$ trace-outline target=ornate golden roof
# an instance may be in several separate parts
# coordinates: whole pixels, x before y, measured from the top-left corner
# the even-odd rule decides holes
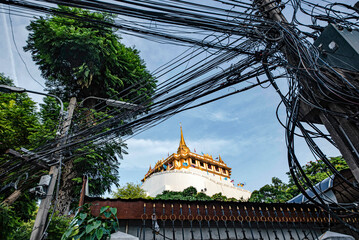
[[[213,159],[212,155],[206,154],[201,155],[190,151],[185,142],[183,134],[182,125],[180,128],[181,133],[179,146],[177,152],[172,154],[165,159],[159,160],[155,164],[154,168],[151,168],[151,165],[143,180],[144,180],[151,175],[156,172],[177,169],[183,169],[181,168],[187,169],[193,167],[199,169],[203,171],[211,172],[215,174],[220,175],[214,170],[209,170],[202,166],[194,165],[189,160],[193,159],[203,163],[224,169],[228,171],[228,174],[222,176],[225,177],[230,178],[231,172],[231,168],[226,165],[219,154],[218,161]],[[177,161],[177,165],[173,162]]]

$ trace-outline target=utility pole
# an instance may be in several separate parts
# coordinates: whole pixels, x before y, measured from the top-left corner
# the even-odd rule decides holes
[[[327,112],[333,112],[343,114],[348,114],[350,110],[346,109],[344,106],[334,103],[329,102],[322,102],[328,111],[325,112],[320,110],[316,112],[315,109],[307,105],[302,102],[300,108],[302,120],[306,118],[309,122],[320,123],[324,125],[330,134],[332,139],[336,144],[343,157],[347,163],[355,179],[359,184],[359,128],[356,124],[343,117],[333,115]],[[277,1],[269,0],[255,0],[254,2],[256,3],[263,15],[266,15],[268,19],[283,23],[283,25],[287,24],[287,21],[281,12],[280,7]],[[293,66],[297,66],[299,61],[291,53],[285,45],[281,50],[286,56],[289,63]],[[346,75],[342,73],[343,77],[347,77],[354,78],[348,74]],[[302,76],[302,81],[307,81]],[[314,121],[308,120],[309,119],[317,119]],[[305,90],[301,94],[305,94]],[[353,81],[350,82],[358,81],[353,79]]]
[[[46,198],[41,201],[40,205],[33,228],[30,240],[42,240],[44,231],[46,225],[48,213],[51,205],[51,201],[53,200],[54,192],[56,185],[59,172],[59,166],[55,165],[50,168],[49,175],[52,176],[50,184],[48,188]],[[56,147],[60,147],[66,143],[66,139],[71,122],[76,103],[76,98],[72,97],[69,104],[67,117],[63,124],[60,139],[60,141]],[[55,153],[55,157],[60,164],[61,157],[62,157],[61,153]]]

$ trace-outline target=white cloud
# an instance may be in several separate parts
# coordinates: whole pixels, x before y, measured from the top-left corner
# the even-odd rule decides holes
[[[227,122],[238,121],[239,119],[239,118],[228,112],[220,111],[216,111],[218,112],[213,112],[209,113],[208,120],[214,121]]]
[[[124,156],[124,158],[121,162],[120,168],[125,169],[147,169],[151,163],[152,167],[156,161],[162,158],[166,158],[168,153],[172,153],[177,149],[173,149],[178,145],[178,141],[174,141],[166,140],[161,141],[148,139],[143,139],[133,138],[126,141],[128,146],[128,150],[129,154]]]
[[[219,110],[211,109],[211,107],[205,106],[204,107],[196,108],[194,112],[194,110],[188,112],[191,116],[191,117],[203,120],[214,122],[229,122],[238,121],[241,119],[232,112],[227,111],[223,110]]]

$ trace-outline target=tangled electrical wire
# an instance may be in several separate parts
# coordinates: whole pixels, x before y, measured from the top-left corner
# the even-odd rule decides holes
[[[119,32],[157,42],[174,44],[189,47],[186,51],[152,73],[158,79],[164,78],[149,99],[140,96],[130,101],[137,106],[129,109],[109,109],[104,104],[95,105],[97,111],[106,111],[107,115],[97,117],[84,121],[85,114],[75,114],[74,120],[77,124],[72,127],[64,145],[57,146],[59,139],[46,142],[31,155],[28,162],[17,160],[0,167],[6,170],[0,173],[0,179],[4,182],[11,183],[20,173],[39,174],[42,169],[40,165],[59,151],[63,152],[63,163],[76,156],[75,150],[90,144],[101,145],[114,138],[120,143],[180,112],[190,109],[269,83],[277,92],[282,99],[278,107],[283,106],[286,114],[286,121],[280,123],[284,126],[288,153],[288,163],[292,177],[304,196],[327,211],[352,230],[358,232],[357,228],[341,219],[345,215],[358,214],[358,200],[343,204],[325,200],[303,170],[295,152],[295,139],[300,137],[305,140],[314,157],[324,162],[331,178],[339,178],[342,184],[349,187],[342,188],[342,195],[359,194],[359,185],[335,169],[314,139],[321,138],[338,148],[340,138],[353,153],[353,161],[359,163],[359,155],[352,138],[340,127],[348,121],[357,128],[359,124],[358,114],[359,96],[357,81],[357,72],[334,68],[323,60],[318,49],[313,43],[328,24],[336,24],[348,29],[358,30],[358,4],[352,6],[347,3],[334,3],[324,0],[313,3],[305,0],[271,1],[264,5],[262,1],[210,0],[205,4],[181,0],[140,0],[136,1],[120,0],[109,2],[95,0],[69,1],[50,0],[26,1],[0,0],[0,3],[11,6],[12,14],[27,17],[38,16],[44,14],[57,14],[83,21],[95,21],[60,11],[54,8],[57,4],[110,13],[117,15],[116,22],[97,22],[105,26],[116,28]],[[316,123],[323,123],[334,128],[329,130],[331,137],[316,126]],[[237,90],[218,96],[212,95],[235,85]],[[140,89],[146,87],[145,83],[135,83],[130,89]],[[117,95],[126,98],[129,89],[125,89]],[[280,10],[290,17],[288,21],[279,14]],[[310,111],[315,112],[314,120],[307,117]],[[287,86],[283,87],[282,79],[287,79]],[[339,140],[333,136],[333,132],[339,133]],[[257,83],[249,83],[249,79],[257,79]],[[308,195],[307,189],[313,191],[314,195]],[[24,189],[31,184],[31,181],[23,185]],[[335,214],[335,210],[340,210],[342,215]]]

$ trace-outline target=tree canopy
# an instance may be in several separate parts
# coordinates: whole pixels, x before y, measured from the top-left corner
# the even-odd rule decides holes
[[[0,92],[0,174],[7,171],[7,164],[14,162],[13,157],[4,152],[9,149],[19,150],[21,147],[30,148],[39,140],[38,136],[43,129],[40,116],[36,111],[36,103],[25,93],[4,93]],[[2,226],[0,233],[0,239],[20,239],[24,227],[33,219],[36,208],[36,198],[28,193],[23,193],[11,207],[0,204],[0,226]],[[0,182],[0,203],[16,189],[4,186],[14,179],[11,176],[19,177],[19,172],[6,172],[10,179]],[[10,86],[14,86],[12,79],[8,78],[4,74],[0,73],[0,84]],[[29,180],[32,178],[37,176],[29,176]]]
[[[27,28],[30,32],[24,51],[30,51],[33,59],[38,66],[42,75],[46,80],[45,84],[49,92],[66,100],[75,95],[79,101],[91,96],[126,101],[149,106],[149,100],[156,86],[156,81],[147,70],[143,60],[139,56],[139,52],[133,47],[127,47],[120,42],[120,37],[115,33],[116,29],[111,27],[115,16],[110,14],[62,6],[58,6],[51,15],[34,19]],[[119,178],[118,174],[119,160],[125,152],[126,146],[121,140],[112,140],[99,143],[90,143],[72,150],[73,158],[67,162],[64,170],[62,185],[59,195],[59,211],[63,214],[67,214],[71,202],[78,198],[83,175],[87,175],[90,180],[90,194],[98,196],[110,190],[112,184],[118,185]],[[101,113],[92,110],[83,111],[77,108],[78,115],[86,115],[79,122],[72,121],[78,126],[93,126],[92,120],[101,115],[100,119],[107,119],[111,117],[105,108]],[[88,99],[83,103],[86,108],[96,108],[95,100]]]
[[[208,201],[212,200],[221,201],[239,201],[238,199],[232,198],[228,198],[220,193],[215,194],[211,197],[202,192],[198,193],[195,187],[191,186],[181,191],[170,191],[166,190],[159,194],[153,199],[158,200],[175,200],[204,201]],[[140,184],[128,183],[124,186],[119,188],[111,195],[115,198],[128,199],[145,198],[149,198],[146,193],[141,187]]]
[[[5,185],[15,181],[17,177],[20,177],[24,173],[28,174],[27,181],[23,182],[27,185],[30,182],[30,178],[37,179],[38,176],[32,172],[30,174],[30,169],[26,169],[22,172],[14,171],[7,172],[10,165],[18,164],[22,160],[14,159],[9,154],[5,154],[6,150],[11,149],[19,151],[21,147],[31,150],[38,146],[39,142],[43,141],[45,135],[54,130],[47,131],[42,121],[41,116],[37,111],[36,103],[25,93],[6,93],[0,92],[0,173],[8,172],[3,176],[2,181],[0,184],[0,189]],[[2,74],[0,74],[0,84],[13,86],[13,81]],[[3,196],[7,196],[7,193],[2,192]],[[50,138],[51,134],[46,136]],[[9,189],[5,191],[11,191]]]
[[[37,132],[37,129],[40,124],[38,116],[36,112],[36,104],[30,99],[26,93],[0,93],[0,153],[4,153],[4,151],[10,148],[16,149],[20,147],[24,147],[29,145],[31,141],[31,137]],[[0,84],[6,85],[13,86],[12,80],[6,77],[0,73]]]
[[[292,196],[291,194],[287,192],[288,188],[288,185],[282,182],[279,178],[275,177],[272,178],[272,182],[271,184],[267,184],[262,187],[258,190],[253,191],[251,197],[248,201],[255,202],[276,203],[285,202],[293,197]]]
[[[258,190],[253,191],[250,199],[248,200],[251,202],[257,202],[274,203],[285,202],[300,194],[300,191],[296,185],[290,173],[287,173],[289,180],[288,184],[282,182],[279,178],[273,177],[271,184],[267,184]],[[311,161],[306,164],[302,168],[306,175],[311,181],[313,185],[324,180],[333,174],[327,166],[321,159],[317,161]],[[328,159],[338,171],[349,168],[342,156],[337,157],[332,157]]]
[[[147,195],[144,189],[142,189],[140,184],[130,183],[125,183],[127,184],[122,187],[120,187],[112,194],[113,198],[129,199],[146,198],[147,198]]]
[[[196,189],[192,186],[191,186],[181,191],[183,192],[173,191],[167,191],[169,190],[164,191],[156,196],[155,199],[162,200],[184,200],[197,201],[195,200],[206,201],[212,200],[221,201],[241,201],[241,200],[233,198],[226,198],[228,197],[222,195],[222,193],[217,193],[212,196],[207,196],[204,192],[200,192],[198,193]]]
[[[51,93],[65,99],[75,96],[80,99],[90,96],[121,99],[126,100],[140,98],[142,103],[151,96],[156,86],[156,82],[149,73],[143,61],[139,56],[139,52],[134,47],[127,47],[120,42],[120,37],[115,34],[115,29],[111,28],[111,24],[114,20],[114,15],[75,8],[60,6],[56,11],[69,14],[75,17],[66,17],[57,14],[41,17],[31,22],[27,28],[30,32],[24,51],[31,51],[33,59],[39,67],[43,76],[46,80],[46,85]]]

